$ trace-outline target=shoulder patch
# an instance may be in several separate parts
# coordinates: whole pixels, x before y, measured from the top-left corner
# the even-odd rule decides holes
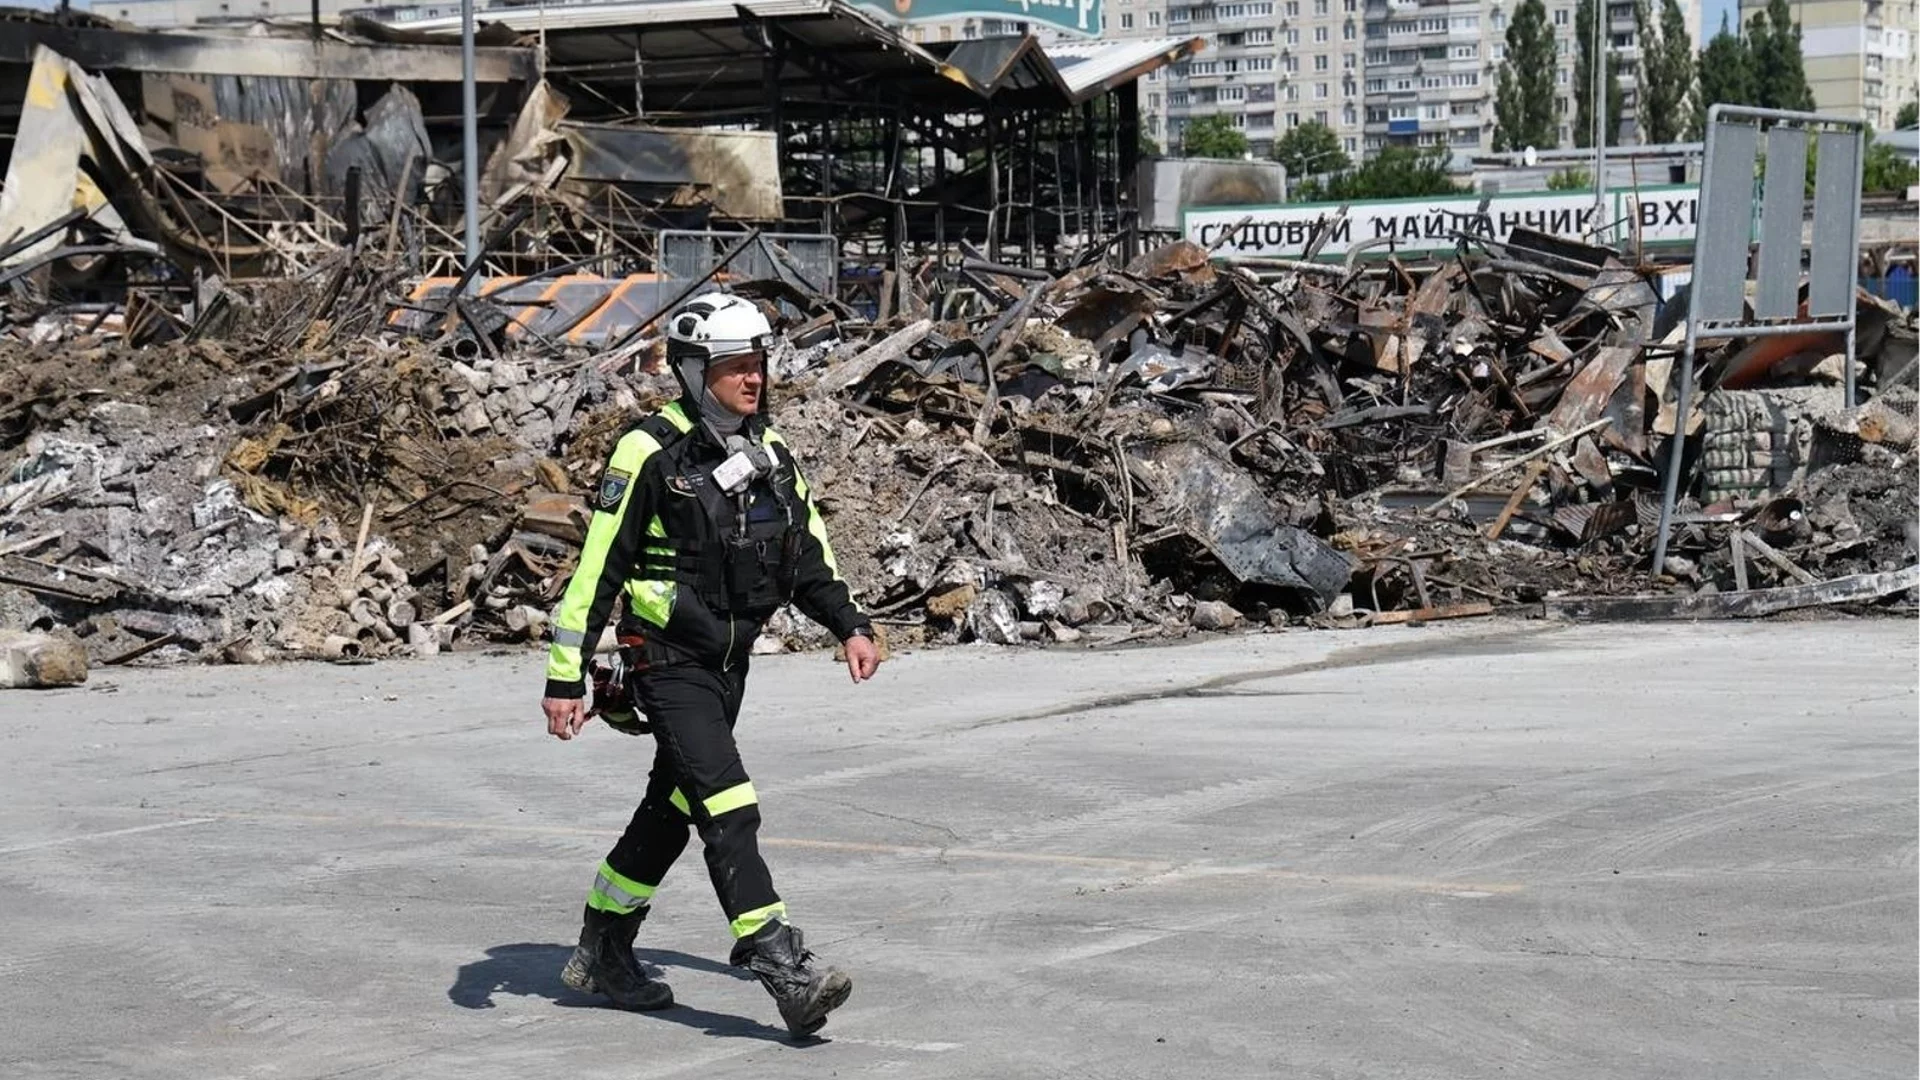
[[[603,475],[597,491],[597,509],[609,512],[617,509],[629,486],[632,479],[631,473],[610,466]]]

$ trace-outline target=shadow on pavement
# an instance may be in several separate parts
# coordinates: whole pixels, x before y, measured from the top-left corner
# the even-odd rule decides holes
[[[568,945],[519,943],[491,947],[485,959],[462,965],[448,993],[449,1001],[465,1009],[493,1009],[495,994],[545,998],[564,1008],[607,1008],[600,995],[579,992],[562,983],[560,971],[573,949]],[[793,1042],[786,1031],[743,1017],[717,1013],[677,1004],[669,1009],[643,1015],[696,1028],[716,1037],[751,1038],[787,1043]],[[740,979],[752,979],[743,969],[677,951],[640,949],[635,952],[649,968],[660,966],[724,975]],[[802,1040],[803,1045],[820,1040]]]

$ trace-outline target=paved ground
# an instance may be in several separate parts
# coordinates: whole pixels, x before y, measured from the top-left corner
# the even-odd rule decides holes
[[[816,1045],[789,1046],[762,991],[724,967],[725,929],[696,859],[671,875],[641,941],[686,1005],[655,1017],[615,1013],[563,988],[557,977],[594,864],[630,812],[648,749],[600,727],[570,746],[545,737],[535,712],[539,658],[518,653],[352,668],[309,666],[110,672],[82,690],[0,697],[0,1077],[126,1078],[856,1077],[1195,1077],[1910,1078],[1916,1075],[1916,627],[1910,621],[1642,628],[1482,625],[1273,636],[1113,653],[947,651],[902,657],[857,693],[821,656],[761,662],[742,725],[778,881],[818,950],[856,973],[855,996]]]

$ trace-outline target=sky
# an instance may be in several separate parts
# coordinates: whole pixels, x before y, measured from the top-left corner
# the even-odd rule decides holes
[[[1737,0],[1704,0],[1701,27],[1702,42],[1695,42],[1696,50],[1700,48],[1717,33],[1724,15],[1731,26],[1737,18]]]

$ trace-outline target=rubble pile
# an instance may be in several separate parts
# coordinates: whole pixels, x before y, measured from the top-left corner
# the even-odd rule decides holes
[[[1416,272],[1398,263],[1219,266],[1194,244],[1170,243],[1126,265],[1099,260],[1055,276],[968,259],[953,274],[904,274],[871,319],[786,279],[728,285],[778,311],[790,342],[772,358],[774,422],[798,452],[855,592],[897,643],[1119,641],[1248,626],[1346,627],[1522,611],[1734,615],[1764,591],[1772,604],[1903,603],[1915,561],[1914,315],[1862,298],[1861,410],[1842,410],[1830,340],[1787,351],[1716,346],[1699,367],[1707,393],[1685,419],[1676,415],[1677,308],[1613,252],[1522,233]],[[342,259],[298,284],[202,285],[196,305],[141,335],[19,318],[0,350],[0,625],[74,634],[97,664],[183,656],[246,662],[283,654],[347,659],[438,652],[462,640],[538,641],[574,564],[603,459],[625,426],[672,394],[648,318],[590,349],[520,334],[486,293],[421,305],[403,274],[368,259]],[[1648,575],[1669,438],[1683,428],[1700,448],[1698,497],[1681,500],[1664,576]],[[760,651],[824,644],[819,629],[784,611],[770,625]]]

